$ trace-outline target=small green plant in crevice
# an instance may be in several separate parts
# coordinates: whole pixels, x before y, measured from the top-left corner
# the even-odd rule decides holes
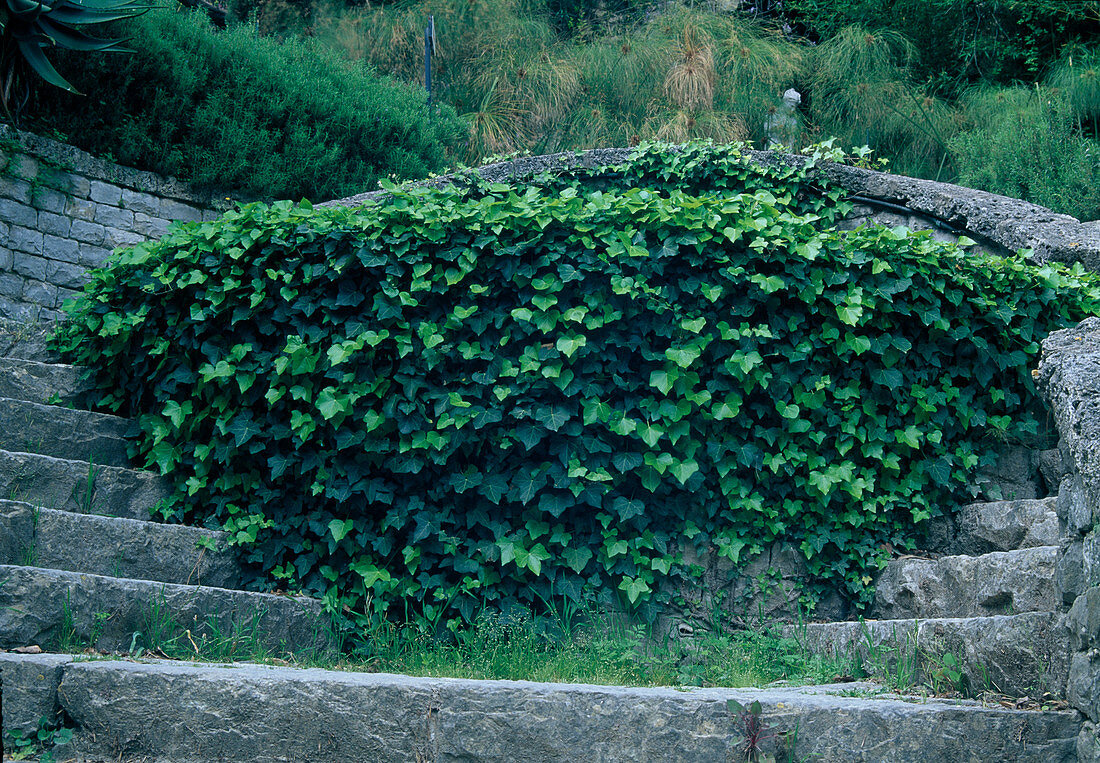
[[[82,651],[87,647],[87,643],[78,634],[71,604],[71,591],[67,591],[62,606],[62,617],[57,636],[58,649],[59,653],[66,653],[70,654]]]
[[[7,730],[4,735],[5,748],[10,752],[10,757],[6,757],[5,760],[19,761],[34,758],[40,763],[52,763],[55,759],[54,752],[55,748],[70,743],[74,730],[63,726],[43,715],[38,721],[36,730],[28,731],[17,729]]]
[[[734,699],[727,699],[727,707],[736,718],[740,740],[734,748],[745,763],[775,763],[776,757],[774,751],[779,735],[764,719],[760,701],[754,701],[746,707]]]
[[[94,457],[90,456],[87,477],[73,486],[72,497],[76,504],[79,513],[86,514],[92,514],[96,488],[96,480],[100,469],[95,466]]]
[[[20,565],[30,567],[37,566],[37,547],[36,540],[41,508],[37,506],[31,506],[31,536],[29,542],[21,545],[20,552]]]

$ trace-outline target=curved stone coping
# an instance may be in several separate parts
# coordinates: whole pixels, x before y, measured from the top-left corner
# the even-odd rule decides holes
[[[1100,225],[1082,223],[1076,219],[1028,202],[957,185],[909,177],[827,162],[822,169],[826,177],[852,193],[870,200],[904,207],[911,212],[945,224],[954,230],[966,233],[1009,251],[1029,248],[1034,251],[1029,258],[1038,263],[1053,261],[1067,263],[1081,262],[1088,269],[1100,271]],[[621,163],[634,152],[629,148],[610,148],[521,158],[482,166],[472,171],[487,180],[497,182],[522,180],[546,171],[599,167]],[[764,164],[800,164],[806,161],[805,157],[768,151],[746,151],[747,155]],[[328,202],[317,206],[355,206],[386,192],[372,191]],[[443,187],[454,182],[460,175],[448,175],[416,183],[434,187]]]

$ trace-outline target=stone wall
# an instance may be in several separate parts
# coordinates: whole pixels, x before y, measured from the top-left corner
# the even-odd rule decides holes
[[[1077,746],[1080,761],[1100,761],[1097,727],[1100,722],[1100,318],[1093,317],[1075,327],[1052,333],[1043,343],[1043,355],[1039,370],[1039,385],[1050,404],[1060,436],[1058,465],[1054,470],[1061,474],[1056,510],[1066,530],[1056,566],[1055,581],[1064,603],[1070,607],[1066,620],[1071,658],[1065,697],[1089,718]]]
[[[211,195],[198,195],[177,181],[111,164],[69,146],[0,125],[0,318],[27,321],[57,318],[63,302],[86,282],[88,270],[102,265],[116,247],[160,237],[172,221],[213,219],[217,214]]]

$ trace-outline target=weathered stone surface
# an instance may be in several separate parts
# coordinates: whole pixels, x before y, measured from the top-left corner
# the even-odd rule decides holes
[[[34,529],[33,545],[35,566],[117,577],[234,589],[241,584],[243,575],[236,553],[227,547],[226,533],[199,528],[44,509],[37,511],[37,523]]]
[[[71,662],[72,658],[67,655],[46,654],[28,655],[0,653],[0,676],[3,688],[3,727],[5,731],[18,730],[29,733],[37,730],[40,719],[44,718],[51,723],[58,721],[59,708],[57,690],[62,678],[64,666]]]
[[[166,480],[152,473],[117,467],[95,465],[92,469],[92,479],[89,487],[89,463],[33,454],[0,451],[0,494],[40,506],[82,513],[90,513],[146,520],[150,518],[150,509],[171,496],[171,486]]]
[[[1052,333],[1043,343],[1043,353],[1039,368],[1039,383],[1048,400],[1060,434],[1063,451],[1069,458],[1068,468],[1080,482],[1079,492],[1067,500],[1084,504],[1072,510],[1080,514],[1079,521],[1069,521],[1071,527],[1088,528],[1100,508],[1100,318],[1093,317],[1072,328]]]
[[[1013,551],[991,553],[980,556],[951,556],[934,559],[903,558],[891,561],[876,581],[876,596],[870,615],[879,619],[974,617],[1035,611],[1056,611],[1060,600],[1053,583],[1058,548],[1051,545]]]
[[[0,358],[0,398],[5,398],[45,404],[54,394],[63,401],[71,401],[76,395],[89,389],[90,385],[82,379],[81,370],[74,366],[62,364],[48,364],[31,361],[8,358]]]
[[[52,321],[36,321],[28,322],[5,320],[0,320],[0,356],[33,360],[44,362],[53,362],[58,359],[46,348],[46,340],[53,329]]]
[[[715,553],[705,553],[690,543],[681,550],[685,564],[698,566],[703,573],[696,585],[676,590],[686,602],[687,610],[668,613],[675,619],[687,622],[708,623],[712,621],[716,606],[735,623],[741,626],[754,626],[779,620],[789,620],[808,613],[799,611],[800,599],[805,593],[805,584],[810,578],[804,556],[791,544],[775,543],[744,565],[737,567],[728,559]],[[842,619],[848,616],[848,603],[838,595],[821,600],[812,615],[818,619]]]
[[[1079,537],[1064,540],[1056,562],[1054,583],[1056,589],[1060,594],[1064,604],[1069,605],[1086,589],[1084,571],[1083,548],[1083,542]]]
[[[111,466],[129,466],[126,436],[131,427],[131,422],[120,417],[16,400],[0,398],[0,449],[16,452],[36,453],[67,459],[83,460]]]
[[[266,648],[304,651],[328,647],[327,621],[323,618],[316,600],[192,585],[180,585],[40,568],[2,565],[0,569],[0,647],[11,648],[31,644],[52,647],[58,645],[67,627],[77,641],[92,640],[95,648],[108,651],[128,651],[135,632],[161,631],[166,638],[183,637],[185,628],[195,641],[235,633],[253,633]]]
[[[1036,692],[1049,691],[1061,697],[1065,690],[1069,655],[1063,616],[1053,612],[1032,612],[1008,616],[914,620],[869,620],[858,622],[817,623],[786,627],[784,635],[795,638],[811,652],[839,658],[859,659],[867,671],[895,671],[900,661],[917,671],[917,678],[927,680],[943,665],[943,656],[949,653],[957,657],[969,687],[975,691],[991,688],[1007,694],[1037,696]]]
[[[998,551],[1009,551],[1014,549],[1058,544],[1062,537],[1058,516],[1055,510],[1056,498],[1034,500],[1004,501],[970,504],[962,507],[951,515],[929,522],[928,535],[935,540],[929,546],[929,550],[952,555],[964,554],[975,555]]]
[[[29,564],[34,551],[34,508],[28,504],[14,501],[0,500],[0,564]]]
[[[291,669],[249,665],[219,666],[95,661],[67,666],[58,693],[61,706],[78,727],[77,747],[127,756],[151,755],[162,761],[232,760],[237,761],[514,761],[723,761],[731,758],[739,737],[740,719],[729,711],[726,700],[761,703],[765,726],[776,733],[765,749],[786,759],[785,740],[791,740],[793,759],[894,762],[919,760],[1072,762],[1081,725],[1075,713],[1031,713],[960,703],[837,696],[827,688],[754,690],[639,688],[426,678]]]
[[[1038,452],[1026,447],[1005,445],[998,448],[996,453],[997,459],[994,465],[980,468],[975,475],[975,482],[984,497],[990,501],[1002,501],[1034,499],[1040,497],[1041,491]]]
[[[1090,721],[1086,721],[1083,725],[1078,737],[1076,749],[1078,763],[1100,763],[1100,739],[1098,739],[1097,726]]]

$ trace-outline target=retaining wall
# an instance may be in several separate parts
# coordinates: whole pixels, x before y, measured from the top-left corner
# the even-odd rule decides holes
[[[173,179],[114,165],[67,145],[0,125],[0,318],[28,321],[59,318],[61,305],[87,281],[89,269],[102,266],[115,248],[162,236],[174,220],[208,220],[217,216],[215,198],[195,192]]]

